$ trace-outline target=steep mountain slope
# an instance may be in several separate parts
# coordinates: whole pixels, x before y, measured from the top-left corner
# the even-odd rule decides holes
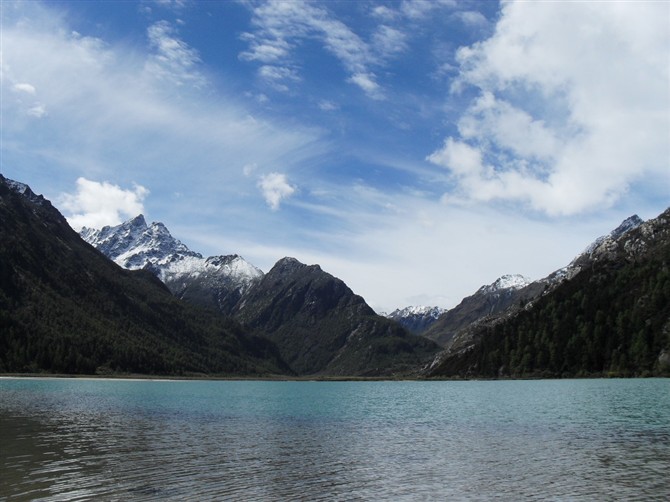
[[[84,228],[80,233],[83,239],[121,266],[129,270],[148,269],[158,276],[176,296],[202,306],[215,307],[225,314],[229,314],[245,292],[263,276],[262,272],[238,255],[216,256],[205,258],[200,254],[192,251],[180,241],[174,238],[162,223],[147,224],[142,214],[122,224],[112,227],[105,227],[99,230]]]
[[[551,288],[523,309],[508,312],[490,322],[482,323],[456,339],[433,363],[426,374],[432,376],[475,376],[486,377],[511,376],[642,375],[670,373],[670,209],[657,218],[641,224],[637,221],[623,232],[615,232],[598,240],[569,265],[561,281],[553,279]]]
[[[432,357],[439,348],[433,342],[410,334],[394,322],[375,314],[360,296],[355,295],[342,281],[321,270],[318,265],[307,266],[292,258],[283,258],[245,296],[236,309],[235,315],[243,324],[264,334],[278,346],[281,354],[295,372],[302,374],[355,375],[386,375],[405,372],[417,368]]]
[[[438,307],[418,306],[412,306],[401,309],[397,309],[389,314],[381,314],[397,322],[411,333],[418,335],[422,334],[436,322],[440,316],[444,314],[447,310]]]
[[[273,345],[265,339],[247,335],[237,323],[179,301],[151,274],[144,271],[130,272],[119,267],[83,241],[69,226],[61,214],[44,198],[36,195],[25,185],[7,181],[0,175],[0,372],[48,371],[70,373],[94,373],[131,372],[153,374],[256,374],[279,373],[287,370]]]
[[[545,284],[533,284],[525,277],[518,275],[504,275],[493,283],[482,287],[472,295],[462,300],[460,304],[441,315],[422,335],[446,347],[458,333],[475,323],[506,310],[511,306],[526,302],[536,297],[545,289]]]

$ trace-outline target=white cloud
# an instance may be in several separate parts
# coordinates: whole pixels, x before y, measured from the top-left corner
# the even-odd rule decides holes
[[[395,28],[385,25],[380,25],[377,29],[372,38],[373,45],[376,52],[386,57],[390,57],[403,52],[407,50],[407,35],[403,32]]]
[[[547,214],[574,214],[614,204],[632,183],[647,175],[658,178],[668,173],[670,153],[670,68],[668,64],[670,41],[670,4],[662,2],[610,3],[511,2],[504,4],[493,37],[459,50],[457,56],[461,72],[453,87],[454,93],[471,86],[481,92],[469,105],[458,122],[459,137],[449,137],[443,148],[434,152],[428,159],[451,170],[457,179],[462,195],[473,200],[507,200],[521,202]],[[466,149],[479,155],[491,169],[464,172],[453,160]]]
[[[335,111],[339,109],[339,106],[335,103],[331,101],[325,100],[323,100],[318,103],[319,110],[330,112],[328,111]]]
[[[146,68],[148,72],[160,78],[170,79],[178,85],[190,84],[196,87],[202,87],[206,82],[205,78],[197,69],[197,65],[201,62],[198,52],[178,37],[176,29],[168,21],[159,21],[150,26],[147,30],[147,34],[150,45],[156,52],[146,63]]]
[[[426,17],[429,14],[436,9],[442,7],[455,7],[457,4],[456,0],[403,0],[400,6],[400,11],[406,16],[411,19],[418,19]]]
[[[171,78],[159,78],[146,67],[160,54],[170,60],[196,65],[195,54],[177,41],[175,46],[160,34],[171,33],[168,25],[155,26],[154,45],[135,47],[74,34],[58,9],[36,2],[19,2],[5,12],[2,21],[2,88],[7,98],[2,101],[4,165],[16,170],[15,177],[37,186],[49,186],[58,193],[67,191],[66,184],[79,177],[110,180],[133,179],[157,193],[172,194],[178,184],[184,206],[192,211],[205,212],[211,207],[234,206],[255,190],[255,180],[245,178],[240,166],[251,164],[265,165],[280,161],[287,172],[306,158],[322,154],[327,147],[320,139],[320,132],[284,122],[280,124],[253,116],[241,103],[240,96],[228,92],[224,81],[216,91],[209,87],[204,91]],[[27,82],[37,90],[39,102],[32,101],[30,94],[13,91],[14,84]],[[175,205],[162,209],[178,219],[183,209]],[[48,170],[30,166],[50,166]],[[45,117],[37,122],[35,116]]]
[[[370,97],[378,100],[383,98],[383,94],[379,85],[375,81],[375,75],[370,73],[356,73],[349,78],[348,82],[355,84],[359,87]]]
[[[381,54],[375,53],[373,49],[343,22],[335,18],[327,9],[310,2],[296,0],[291,2],[269,1],[253,7],[253,25],[257,28],[255,32],[246,32],[241,38],[249,44],[249,49],[240,53],[240,59],[265,63],[273,63],[278,66],[289,67],[295,64],[292,60],[294,49],[304,40],[318,40],[326,50],[338,59],[346,71],[350,74],[349,81],[353,82],[360,81],[362,76],[367,76],[363,85],[358,85],[366,92],[374,85],[377,89],[379,85],[371,80],[370,66],[380,63]],[[380,50],[396,52],[401,47],[401,34],[389,28],[377,34],[377,41],[380,45]],[[264,74],[260,77],[267,77],[270,82],[277,82],[274,73]],[[298,75],[294,73],[291,80],[298,81]],[[379,93],[375,90],[371,97],[378,97]]]
[[[44,104],[37,102],[39,103],[34,103],[32,107],[28,109],[27,114],[33,117],[40,118],[41,118],[47,115],[47,110]]]
[[[14,84],[13,89],[18,92],[22,92],[33,95],[37,92],[34,86],[28,83],[18,83]]]
[[[559,152],[563,145],[557,136],[557,131],[549,127],[540,119],[536,119],[526,111],[496,97],[490,92],[486,91],[479,98],[474,100],[472,104],[458,122],[459,133],[466,140],[485,138],[491,138],[501,148],[507,149],[515,155],[525,158],[553,159]]]
[[[285,174],[274,172],[261,176],[258,185],[269,207],[274,211],[278,210],[281,202],[294,194],[296,190],[295,186],[290,185]]]
[[[472,176],[479,177],[483,171],[482,154],[478,149],[474,148],[466,143],[455,140],[450,137],[446,140],[443,148],[432,153],[427,159],[433,163],[449,169],[457,176],[470,177]]]
[[[69,223],[76,231],[84,227],[95,228],[101,228],[108,225],[117,225],[130,217],[134,217],[144,212],[143,200],[150,193],[147,189],[137,184],[131,189],[124,189],[107,181],[101,182],[92,181],[81,177],[76,182],[77,186],[74,194],[62,194],[59,201],[59,207],[68,213],[67,218]]]
[[[380,5],[373,8],[371,12],[373,16],[381,19],[387,21],[392,21],[398,18],[399,12],[386,6]]]
[[[462,11],[457,14],[458,18],[466,25],[472,27],[479,27],[479,28],[488,26],[488,21],[484,15],[477,11]]]
[[[265,81],[269,85],[277,90],[284,92],[289,91],[289,87],[284,82],[297,82],[301,80],[296,70],[292,68],[270,65],[263,65],[258,70],[259,77]]]
[[[258,169],[258,165],[255,163],[251,163],[243,166],[243,173],[245,177],[249,177],[250,176]]]

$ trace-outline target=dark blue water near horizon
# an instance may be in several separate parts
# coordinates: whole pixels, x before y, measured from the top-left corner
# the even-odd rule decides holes
[[[0,500],[494,500],[670,500],[670,379],[400,382],[173,381],[78,379],[0,379]]]

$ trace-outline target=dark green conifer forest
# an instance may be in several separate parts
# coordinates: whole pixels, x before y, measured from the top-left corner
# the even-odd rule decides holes
[[[670,350],[670,247],[667,238],[646,253],[642,259],[628,260],[618,259],[595,264],[564,283],[551,293],[542,297],[529,309],[523,309],[515,316],[480,329],[476,334],[477,342],[472,349],[447,357],[433,372],[434,376],[531,377],[602,376],[636,376],[669,375],[670,369],[661,354]]]

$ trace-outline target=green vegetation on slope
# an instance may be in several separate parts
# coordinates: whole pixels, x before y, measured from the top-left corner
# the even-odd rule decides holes
[[[511,376],[516,377],[533,376],[550,377],[573,376],[630,376],[669,375],[670,369],[663,354],[670,352],[670,242],[666,231],[664,239],[660,239],[638,256],[623,258],[620,253],[616,259],[603,261],[594,264],[537,301],[534,305],[505,320],[481,328],[475,333],[474,346],[446,356],[431,372],[431,376],[489,377]]]
[[[9,188],[0,176],[0,372],[50,372],[84,374],[116,372],[177,375],[198,373],[235,375],[283,372],[287,370],[272,343],[260,337],[246,335],[238,323],[176,300],[157,279],[147,272],[129,272],[121,269],[79,238],[47,200],[19,194]]]

